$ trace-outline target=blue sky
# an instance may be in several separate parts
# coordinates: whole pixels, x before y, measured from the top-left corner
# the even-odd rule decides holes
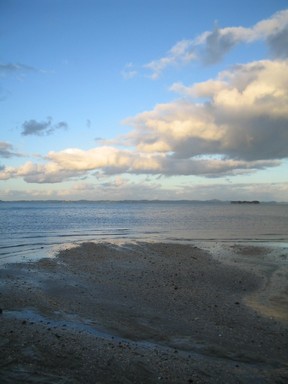
[[[288,60],[288,0],[234,2],[229,1],[153,0],[25,0],[2,0],[0,6],[0,200],[31,199],[214,199],[250,199],[288,201]]]

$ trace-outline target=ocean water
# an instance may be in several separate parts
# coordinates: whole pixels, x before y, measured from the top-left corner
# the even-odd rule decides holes
[[[131,240],[184,242],[213,241],[231,242],[231,241],[287,243],[288,239],[288,204],[235,204],[215,202],[68,202],[0,202],[0,264],[52,256],[62,247],[87,241]]]

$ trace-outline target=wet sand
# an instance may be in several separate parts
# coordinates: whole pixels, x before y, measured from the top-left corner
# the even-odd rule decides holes
[[[61,251],[55,259],[43,259],[34,263],[9,264],[0,270],[1,288],[0,383],[92,383],[182,383],[286,383],[288,379],[288,317],[287,294],[287,250],[282,252],[282,264],[273,255],[270,250],[263,247],[236,245],[217,248],[218,252],[214,258],[205,250],[192,245],[153,243],[129,243],[120,245],[105,243],[85,243],[78,247]]]

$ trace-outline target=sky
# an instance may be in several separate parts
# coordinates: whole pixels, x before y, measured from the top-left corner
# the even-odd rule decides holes
[[[48,199],[77,200],[167,199],[288,201],[288,0],[262,0],[234,2],[222,0],[0,0],[0,200],[44,200]]]

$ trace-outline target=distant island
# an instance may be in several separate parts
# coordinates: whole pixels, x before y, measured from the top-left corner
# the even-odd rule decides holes
[[[231,201],[231,204],[260,204],[260,202],[256,200],[252,201]]]

